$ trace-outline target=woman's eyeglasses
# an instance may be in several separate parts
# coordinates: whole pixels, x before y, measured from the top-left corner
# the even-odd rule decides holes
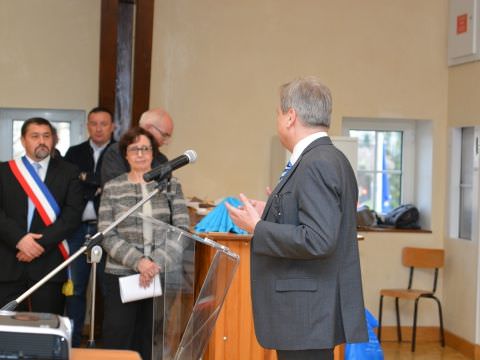
[[[145,146],[137,147],[139,146],[135,146],[127,148],[127,152],[132,153],[139,153],[139,152],[143,154],[144,153],[148,153],[152,151],[152,146]]]

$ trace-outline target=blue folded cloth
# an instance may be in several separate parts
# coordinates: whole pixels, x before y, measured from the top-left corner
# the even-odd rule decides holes
[[[227,197],[206,215],[195,227],[195,231],[200,232],[229,232],[239,234],[247,234],[247,232],[241,229],[233,223],[229,215],[226,207],[224,202],[227,202],[235,207],[237,207],[243,204],[237,198],[231,197]]]

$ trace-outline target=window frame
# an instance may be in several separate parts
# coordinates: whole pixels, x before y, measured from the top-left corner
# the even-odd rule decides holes
[[[478,218],[480,211],[478,208],[479,198],[479,191],[480,181],[478,172],[479,166],[479,146],[478,141],[480,134],[480,127],[472,125],[473,126],[459,126],[450,128],[449,175],[449,194],[448,198],[449,204],[447,214],[448,219],[447,232],[449,238],[451,239],[474,242],[478,241]],[[460,237],[461,217],[461,193],[460,189],[462,182],[461,176],[462,138],[462,128],[473,128],[473,148],[472,146],[473,157],[471,186],[472,190],[472,200],[471,229],[470,238]]]
[[[343,118],[343,132],[344,136],[349,136],[349,130],[372,131],[402,131],[402,160],[401,193],[400,204],[413,203],[415,199],[415,167],[416,163],[415,159],[416,147],[416,127],[414,121],[405,120],[377,119],[355,118]],[[358,168],[356,170],[358,174]]]

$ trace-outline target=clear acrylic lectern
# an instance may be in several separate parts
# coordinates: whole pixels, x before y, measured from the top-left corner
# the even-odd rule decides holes
[[[203,238],[152,218],[137,213],[143,220],[144,226],[151,227],[153,237],[150,256],[161,268],[160,279],[163,294],[153,299],[153,313],[152,360],[197,360],[201,358],[205,350],[239,262],[239,256],[226,247],[207,238]],[[195,248],[200,243],[213,248],[214,255],[202,284],[194,284],[198,277],[195,272]]]

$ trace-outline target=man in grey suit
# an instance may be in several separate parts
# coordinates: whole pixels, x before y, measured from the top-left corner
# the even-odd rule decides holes
[[[332,102],[330,91],[315,78],[296,79],[280,88],[280,105],[277,111],[277,131],[282,145],[293,154],[279,182],[265,203],[248,199],[244,194],[239,195],[244,205],[237,209],[227,205],[231,217],[236,224],[254,235],[251,244],[251,276],[252,300],[256,335],[260,344],[266,348],[277,349],[278,360],[289,359],[333,359],[333,349],[336,344],[368,341],[365,319],[358,246],[356,235],[356,208],[358,193],[356,179],[350,164],[342,152],[335,148],[327,134],[330,124]]]

